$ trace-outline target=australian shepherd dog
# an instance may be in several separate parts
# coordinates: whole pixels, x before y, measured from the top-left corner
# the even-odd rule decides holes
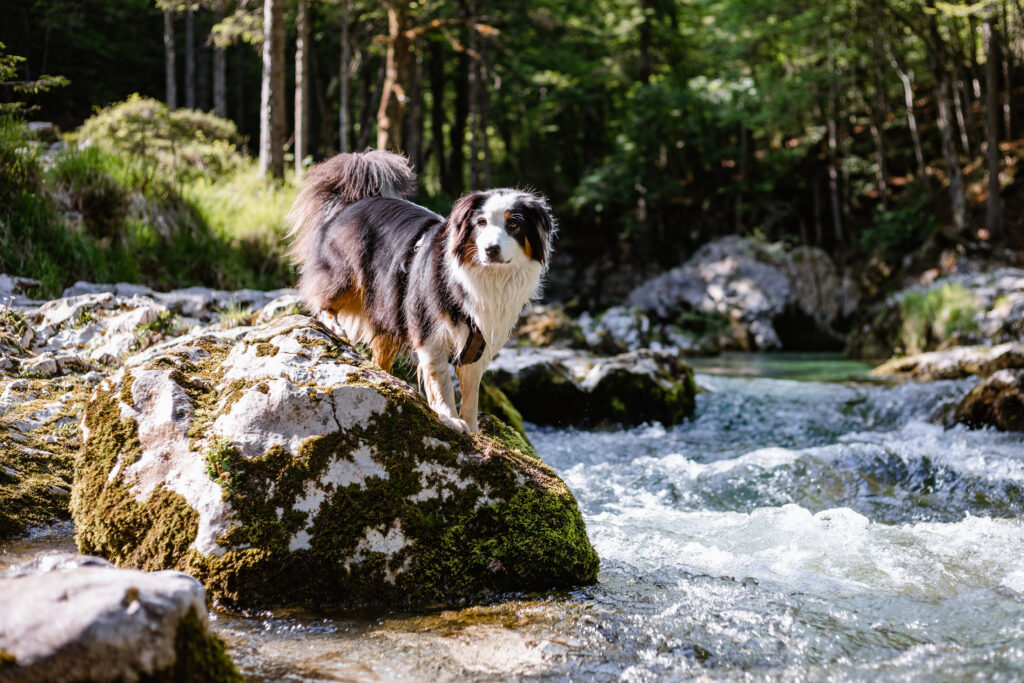
[[[448,427],[466,433],[478,431],[478,387],[487,365],[507,341],[524,306],[536,297],[548,263],[556,225],[545,197],[518,189],[495,189],[470,193],[456,201],[447,219],[404,198],[416,190],[416,178],[405,157],[377,150],[360,154],[340,154],[312,168],[289,215],[292,243],[290,254],[301,270],[298,289],[306,307],[336,332],[369,345],[374,362],[388,372],[398,354],[409,349],[416,355],[418,378],[432,409]],[[454,365],[461,389],[462,407],[458,411],[448,364]]]

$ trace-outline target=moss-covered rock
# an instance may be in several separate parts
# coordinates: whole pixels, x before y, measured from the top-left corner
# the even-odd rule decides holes
[[[100,384],[88,404],[72,502],[79,548],[128,567],[181,569],[201,579],[214,599],[234,605],[305,604],[419,604],[480,598],[498,591],[554,588],[594,582],[598,566],[573,495],[516,431],[491,418],[482,419],[483,434],[468,437],[445,428],[411,386],[381,371],[309,317],[291,316],[252,330],[238,343],[210,336],[183,340],[129,359],[123,369]]]
[[[592,426],[607,423],[634,425],[653,420],[668,425],[680,423],[694,411],[696,390],[691,368],[672,351],[644,349],[607,358],[563,350],[505,349],[492,365],[485,377],[502,390],[528,421],[543,424]]]
[[[209,629],[203,588],[196,580],[178,572],[148,573],[118,569],[99,558],[51,555],[6,572],[0,583],[0,679],[24,682],[47,681],[119,681],[138,680],[154,682],[233,682],[243,680],[219,640]]]
[[[46,525],[69,517],[68,503],[72,480],[72,462],[78,446],[77,421],[89,392],[86,380],[80,376],[70,376],[54,380],[31,378],[0,378],[0,538],[7,538],[23,534],[33,527]]]

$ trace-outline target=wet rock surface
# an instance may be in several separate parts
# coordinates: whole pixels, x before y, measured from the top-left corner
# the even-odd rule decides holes
[[[526,420],[540,424],[568,425],[633,424],[655,421],[668,425],[680,423],[693,412],[695,388],[692,371],[673,351],[646,349],[604,358],[567,350],[549,349],[510,349],[503,350],[491,365],[486,377],[504,392],[519,409]]]
[[[871,373],[876,376],[902,376],[920,380],[938,380],[957,379],[973,376],[987,377],[1000,370],[1024,368],[1024,344],[1017,342],[990,346],[967,346],[891,359],[875,368]]]
[[[292,316],[246,331],[236,340],[210,335],[182,338],[129,358],[122,369],[100,382],[85,411],[82,454],[77,462],[72,507],[80,549],[143,569],[180,568],[201,579],[214,598],[230,604],[343,604],[445,602],[506,591],[586,584],[595,580],[598,563],[571,492],[516,433],[493,419],[484,420],[485,434],[467,438],[444,427],[413,388],[364,360],[356,351],[308,317]]]
[[[1003,369],[995,372],[970,392],[957,407],[952,421],[974,428],[991,427],[1004,431],[1024,432],[1024,369]]]
[[[241,677],[225,653],[223,645],[209,630],[203,587],[195,580],[181,572],[167,571],[149,573],[117,568],[102,559],[78,555],[49,555],[29,564],[17,566],[0,574],[0,680],[21,682],[170,680],[177,681],[241,681]]]

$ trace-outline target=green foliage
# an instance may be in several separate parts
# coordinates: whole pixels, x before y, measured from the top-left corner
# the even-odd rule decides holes
[[[34,79],[16,80],[20,65],[25,62],[25,58],[20,56],[6,53],[6,45],[0,41],[0,87],[7,88],[18,94],[37,94],[44,93],[55,87],[61,87],[70,83],[65,77],[43,74]],[[0,103],[0,115],[10,115],[22,112],[25,108],[25,102],[17,101]]]
[[[972,293],[957,284],[947,284],[925,291],[909,291],[904,293],[899,303],[902,316],[901,340],[906,353],[913,354],[936,348],[946,343],[960,341],[959,337],[978,331],[978,325],[975,317],[979,311],[977,301]]]
[[[880,206],[875,209],[873,223],[865,227],[861,233],[860,242],[864,248],[876,251],[888,260],[897,260],[900,255],[919,249],[935,234],[939,226],[938,218],[930,210],[928,193],[922,188],[920,192],[912,195],[899,203],[899,205],[887,211]]]
[[[159,289],[197,285],[234,289],[245,287],[269,289],[289,284],[293,277],[284,255],[285,214],[295,196],[295,187],[264,180],[256,171],[255,164],[232,148],[230,171],[214,180],[203,174],[172,176],[158,155],[149,158],[120,149],[117,144],[94,144],[84,149],[72,148],[46,160],[19,119],[0,116],[0,270],[41,280],[39,296],[55,296],[76,280],[99,282],[142,282]],[[232,125],[215,123],[196,130],[233,130]],[[175,150],[202,149],[203,144],[170,145]],[[221,151],[227,143],[218,141],[204,148]],[[215,153],[203,168],[213,173]],[[95,121],[115,120],[101,111]],[[156,142],[148,149],[159,150]]]
[[[255,313],[251,308],[243,306],[232,299],[227,308],[221,309],[217,314],[218,323],[225,329],[229,329],[242,326],[252,325],[255,317]]]
[[[163,102],[133,94],[126,101],[99,111],[80,127],[72,138],[82,147],[95,146],[106,151],[124,153],[140,160],[148,167],[176,182],[193,179],[199,176],[214,178],[241,167],[245,159],[239,151],[244,142],[233,122],[199,111],[187,109],[170,109]]]

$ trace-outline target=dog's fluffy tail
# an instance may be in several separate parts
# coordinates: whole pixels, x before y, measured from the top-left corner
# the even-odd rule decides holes
[[[306,262],[310,247],[317,248],[311,242],[319,226],[327,219],[354,202],[371,197],[405,198],[416,192],[416,177],[405,156],[378,150],[370,150],[363,153],[347,153],[339,154],[313,167],[307,175],[302,189],[288,215],[290,245],[289,256],[300,267]]]

